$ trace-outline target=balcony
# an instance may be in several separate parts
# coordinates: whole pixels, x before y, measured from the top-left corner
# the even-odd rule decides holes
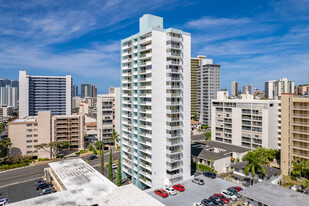
[[[141,45],[149,43],[152,41],[152,37],[150,36],[145,38],[141,40],[140,39],[140,43]]]
[[[167,124],[166,129],[169,130],[181,130],[182,128],[182,126],[178,125],[180,126],[168,126]]]
[[[169,98],[173,97],[177,97],[181,98],[182,96],[182,94],[178,92],[168,92],[170,93],[166,93],[166,97],[171,97]]]
[[[182,88],[182,86],[180,85],[168,85],[165,87],[169,90],[171,89],[174,90],[181,90]]]
[[[152,61],[151,60],[149,61],[141,62],[140,65],[140,67],[143,67],[152,65]]]
[[[182,118],[180,117],[166,117],[166,121],[171,122],[177,122],[182,120]]]
[[[143,160],[149,162],[147,163],[151,163],[151,156],[146,155],[142,155],[138,157]]]
[[[182,165],[178,164],[174,166],[168,165],[166,165],[166,169],[169,171],[177,170],[181,168],[181,166]]]
[[[181,172],[177,172],[179,173],[171,174],[166,173],[166,177],[169,179],[172,179],[170,180],[182,177],[182,173]]]
[[[152,45],[150,44],[151,45],[141,46],[140,48],[140,52],[145,52],[143,51],[151,50],[152,49]]]
[[[126,58],[128,59],[124,59],[123,58],[122,63],[128,63],[132,61],[132,58]]]
[[[166,145],[169,146],[178,146],[182,144],[183,143],[179,140],[181,139],[175,139],[171,140],[167,139]]]
[[[139,89],[142,90],[151,90],[152,88],[152,86],[150,85],[146,85],[144,86],[140,86]]]
[[[167,41],[181,42],[182,42],[182,38],[181,37],[177,37],[167,36]]]
[[[166,112],[169,114],[178,114],[182,112],[180,109],[176,109],[170,110],[171,109],[166,109]]]
[[[181,53],[177,53],[169,52],[166,54],[167,58],[173,58],[177,59],[182,58],[182,54]]]
[[[178,105],[182,105],[182,102],[180,101],[167,101],[166,104],[167,106]]]
[[[147,146],[151,147],[152,145],[150,141],[140,140],[140,143]]]
[[[172,44],[168,44],[167,46],[167,50],[168,49],[181,50],[182,49],[182,45],[180,44],[181,45]]]
[[[147,77],[149,78],[140,78],[140,82],[151,82],[152,81],[151,77]]]
[[[309,106],[294,106],[293,109],[296,110],[305,110],[309,111]]]
[[[149,53],[144,54],[140,55],[140,59],[143,60],[147,59],[151,59],[152,55],[153,54],[149,52]]]
[[[309,114],[294,114],[293,117],[296,118],[302,118],[309,119]]]
[[[167,63],[167,65],[172,66],[178,66],[182,65],[181,61],[172,60],[168,60]]]

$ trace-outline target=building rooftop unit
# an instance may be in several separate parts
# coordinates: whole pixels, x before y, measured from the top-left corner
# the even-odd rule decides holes
[[[131,184],[129,185],[118,187],[91,166],[78,157],[77,159],[72,159],[49,163],[50,168],[50,172],[56,179],[57,184],[65,190],[59,192],[22,201],[10,204],[14,206],[22,206],[31,205],[35,206],[42,205],[56,206],[61,205],[95,205],[114,206],[123,205],[121,206],[138,205],[162,206],[164,205],[144,192]]]
[[[309,201],[309,196],[277,185],[265,182],[261,182],[261,183],[256,184],[251,187],[247,188],[239,193],[247,198],[248,198],[251,203],[253,202],[257,202],[261,203],[265,205],[277,206],[288,205],[294,205],[303,206],[308,205]]]

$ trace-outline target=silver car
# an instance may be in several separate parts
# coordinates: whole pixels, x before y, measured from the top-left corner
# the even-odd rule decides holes
[[[200,185],[204,185],[205,184],[204,180],[198,177],[195,177],[192,181],[192,182]]]

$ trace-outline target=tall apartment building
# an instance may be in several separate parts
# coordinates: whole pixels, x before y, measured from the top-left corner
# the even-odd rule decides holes
[[[243,86],[242,89],[242,94],[249,94],[248,86]]]
[[[274,81],[269,81],[265,82],[265,97],[269,99],[280,99],[282,93],[294,93],[294,81],[288,81],[288,79],[287,78],[283,78],[277,81],[273,80]]]
[[[78,96],[78,86],[77,85],[73,85],[72,88],[72,97],[74,97]]]
[[[96,89],[95,85],[91,85],[91,97],[95,97],[93,98],[97,97],[97,87]]]
[[[190,115],[191,103],[190,99],[191,85],[191,38],[190,34],[177,29],[163,29],[163,18],[147,14],[140,18],[140,32],[121,41],[121,62],[122,72],[121,85],[122,89],[121,108],[121,147],[122,167],[123,175],[132,179],[132,183],[140,188],[153,187],[161,185],[170,184],[176,181],[189,179],[190,175]]]
[[[231,92],[232,92],[232,96],[237,97],[238,95],[238,82],[237,81],[233,81],[232,83],[232,87]]]
[[[211,59],[203,59],[201,64],[200,71],[198,78],[198,94],[199,100],[198,98],[199,114],[199,120],[202,124],[211,125],[211,102],[212,100],[217,98],[217,93],[220,89],[220,65],[216,64],[213,64],[213,60]]]
[[[202,56],[200,55],[196,57],[198,58],[191,58],[191,117],[192,117],[196,114],[198,114],[198,77],[200,73],[201,60],[206,58],[206,56]]]
[[[282,134],[281,156],[281,169],[284,175],[290,175],[293,166],[291,161],[295,161],[298,156],[304,161],[309,161],[309,98],[299,97],[294,96],[294,94],[282,94],[281,103],[281,108]]]
[[[72,95],[71,91],[72,85],[72,78],[70,75],[64,76],[34,76],[28,75],[26,71],[19,71],[19,118],[23,118],[27,116],[36,116],[39,111],[51,111],[53,115],[70,115],[71,113]]]
[[[255,88],[253,84],[248,84],[248,93],[252,95],[254,95]]]
[[[0,104],[2,105],[13,106],[16,110],[18,106],[18,89],[17,87],[13,87],[6,85],[8,86],[2,87],[0,87]]]
[[[295,91],[295,95],[299,95],[303,96],[307,94],[308,94],[309,88],[308,89],[308,84],[305,84],[301,85],[295,86],[294,91]]]
[[[120,114],[121,110],[120,106],[121,90],[120,88],[109,87],[109,92],[108,94],[98,95],[97,98],[97,136],[98,140],[102,140],[107,143],[111,144],[111,135],[113,131],[116,131],[118,135],[119,133],[120,135]]]
[[[83,120],[82,116],[76,115],[56,115],[52,116],[51,111],[40,111],[37,116],[29,116],[22,119],[18,119],[12,122],[8,122],[8,136],[11,140],[12,144],[10,156],[21,155],[26,155],[35,157],[40,158],[51,158],[50,150],[46,147],[47,151],[43,149],[38,150],[33,146],[44,143],[57,142],[67,142],[71,144],[74,149],[79,150],[84,149],[83,126]]]
[[[254,100],[253,97],[241,99],[228,99],[228,95],[217,95],[222,98],[212,101],[212,135],[211,139],[213,140],[251,148],[264,147],[270,149],[279,149],[281,144],[280,133],[280,119],[279,115],[280,109],[280,100]],[[219,93],[224,91],[220,91]]]
[[[83,98],[87,97],[91,97],[91,84],[81,84],[81,97]]]

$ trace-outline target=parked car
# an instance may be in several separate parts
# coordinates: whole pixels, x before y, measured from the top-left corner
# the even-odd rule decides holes
[[[204,174],[203,172],[204,176],[209,177],[207,178],[215,179],[216,177],[216,173],[212,172],[204,172]]]
[[[175,185],[174,184],[173,188],[178,191],[182,192],[186,190],[185,189],[183,185],[179,184]]]
[[[87,158],[88,161],[91,160],[97,159],[97,156],[96,155],[92,155]]]
[[[200,202],[203,204],[207,206],[216,206],[213,202],[207,199],[204,199]]]
[[[236,192],[239,192],[243,190],[240,186],[234,186],[236,187],[232,187],[230,188],[234,188],[238,191]]]
[[[222,194],[229,198],[230,200],[235,201],[237,198],[238,197],[231,192],[226,190],[222,190],[221,193]]]
[[[35,189],[36,187],[36,190],[39,190],[48,188],[52,185],[51,184],[44,182],[42,183],[41,183],[37,185],[36,185]]]
[[[193,203],[193,206],[206,206],[204,204],[200,203]]]
[[[155,194],[160,196],[164,198],[167,197],[168,197],[168,193],[164,190],[162,189],[158,189],[160,190],[155,190],[154,192]]]
[[[204,180],[198,177],[195,177],[192,181],[192,182],[200,185],[204,185],[205,184]]]
[[[46,188],[48,189],[41,190],[43,191],[39,193],[41,194],[39,194],[40,196],[49,194],[54,193],[57,191],[53,188]]]
[[[177,193],[175,189],[171,187],[164,187],[163,189],[170,195],[176,195]]]
[[[117,169],[118,165],[117,167],[117,164],[112,164],[112,169]]]
[[[7,198],[1,198],[0,201],[0,206],[8,205],[9,201]]]
[[[242,197],[237,191],[235,188],[228,188],[227,191],[231,192],[236,196],[238,197],[236,198],[241,198]]]
[[[218,206],[224,206],[224,202],[219,199],[219,198],[214,196],[210,196],[209,199],[210,200]]]
[[[42,179],[39,179],[35,181],[35,185],[37,185],[41,183],[42,183],[46,182]]]
[[[228,204],[229,203],[229,199],[225,196],[222,194],[217,193],[212,195],[215,197],[218,197],[224,204]]]

